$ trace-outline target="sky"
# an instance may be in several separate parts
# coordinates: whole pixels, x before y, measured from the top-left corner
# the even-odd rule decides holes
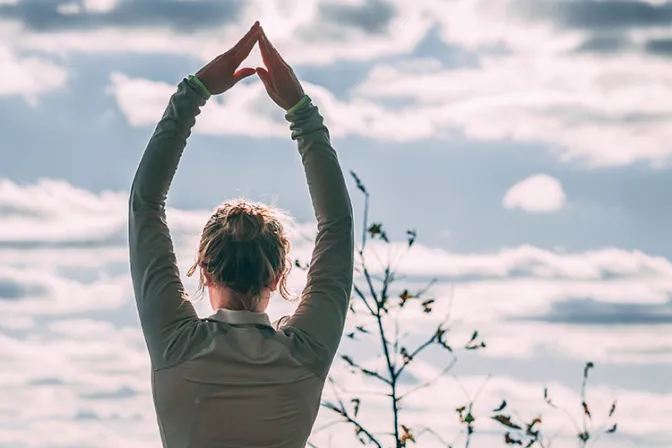
[[[369,222],[382,222],[392,242],[369,245],[370,260],[403,253],[406,229],[417,229],[419,239],[397,267],[404,276],[393,293],[438,279],[431,292],[437,311],[426,316],[417,305],[399,318],[413,347],[444,312],[450,311],[450,341],[467,341],[475,328],[488,347],[473,353],[462,353],[452,370],[409,402],[402,420],[413,431],[427,424],[456,446],[465,445],[454,409],[479,392],[474,413],[485,416],[504,399],[520,418],[540,416],[558,448],[576,446],[570,417],[544,404],[543,387],[579,422],[582,369],[587,360],[595,363],[588,390],[596,427],[603,423],[612,401],[617,400],[618,433],[598,439],[593,447],[672,448],[672,240],[666,237],[672,221],[667,192],[672,191],[672,2],[657,0],[216,0],[0,0],[0,447],[154,447],[160,445],[149,385],[149,360],[139,327],[129,277],[126,236],[126,200],[133,173],[152,131],[178,82],[235,43],[257,19],[298,76],[325,118],[344,170],[357,172],[371,194]],[[300,161],[281,110],[269,98],[255,76],[209,102],[198,119],[169,195],[168,217],[182,273],[192,262],[199,233],[213,207],[239,195],[280,206],[295,218],[293,257],[308,260],[315,223]],[[362,422],[375,433],[389,430],[389,411],[372,382],[357,377],[336,360],[332,374],[353,394],[368,394],[361,410]],[[409,369],[404,388],[438,375],[449,360],[443,351],[431,350]],[[344,339],[340,352],[373,369],[380,367],[379,347],[373,341]],[[357,446],[347,424],[317,430],[311,440],[318,446]],[[479,416],[471,448],[503,447],[502,430]],[[362,226],[363,198],[348,175],[358,229]],[[291,312],[295,305],[277,297],[268,309],[272,319]],[[335,420],[328,410],[321,411],[316,428]],[[298,292],[305,280],[297,269],[290,282]],[[441,446],[429,435],[418,440],[418,447]],[[256,49],[244,65],[262,65]],[[203,301],[196,304],[202,317],[212,312]],[[361,322],[351,315],[346,332]]]

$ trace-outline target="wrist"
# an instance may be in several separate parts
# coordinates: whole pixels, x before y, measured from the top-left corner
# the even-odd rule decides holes
[[[288,115],[294,113],[298,110],[303,106],[311,101],[310,97],[308,95],[304,94],[295,104],[286,111]]]
[[[188,75],[187,80],[195,89],[199,91],[206,100],[210,98],[211,94],[207,87],[198,76],[194,75]]]

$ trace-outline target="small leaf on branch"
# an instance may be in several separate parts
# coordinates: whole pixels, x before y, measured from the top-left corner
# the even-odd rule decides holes
[[[417,233],[416,230],[407,230],[406,233],[408,236],[408,247],[410,248],[414,243],[417,237]]]
[[[364,333],[369,333],[368,330],[367,330],[362,326],[356,326],[356,330],[361,332]]]
[[[492,417],[495,421],[497,421],[503,425],[510,428],[515,429],[521,429],[523,428],[516,424],[511,421],[511,417],[501,414],[499,414]]]
[[[401,442],[405,445],[407,441],[410,441],[414,443],[416,442],[414,437],[411,433],[410,429],[404,425],[402,423],[401,427],[403,432],[401,436]]]
[[[353,412],[355,417],[357,417],[361,401],[359,398],[354,398],[351,400],[351,404],[352,402],[354,406]]]
[[[577,436],[582,442],[586,442],[589,440],[590,436],[587,430],[584,432],[580,432]]]
[[[354,340],[355,336],[355,333],[353,332],[349,332],[351,333],[347,333],[346,336],[347,337]]]
[[[350,171],[351,176],[354,178],[356,185],[357,188],[365,194],[369,194],[368,193],[366,189],[360,179],[356,174],[354,171]]]
[[[589,370],[594,367],[594,363],[589,361],[589,362],[586,363],[584,370],[584,378],[585,380],[588,376]]]
[[[507,405],[507,404],[506,400],[503,400],[499,407],[498,407],[492,411],[495,412],[499,412],[503,410]]]
[[[308,269],[310,267],[309,263],[304,264],[303,265],[299,259],[295,259],[294,263],[295,267],[299,269],[304,271]]]
[[[612,417],[616,409],[617,402],[615,401],[614,401],[611,406],[609,413],[609,417]]]
[[[346,355],[341,355],[341,357],[345,362],[349,364],[349,365],[354,367],[354,362],[350,356]]]
[[[374,223],[367,229],[372,238],[378,235],[382,237],[383,230],[382,229],[382,224],[378,223]]]
[[[403,359],[404,363],[407,363],[411,361],[411,359],[410,355],[405,347],[402,347],[400,351],[400,353]]]
[[[422,302],[423,310],[424,313],[431,313],[432,309],[431,307],[432,305],[435,301],[434,299],[429,299]]]
[[[469,345],[465,347],[465,350],[476,350],[481,348],[485,348],[486,346],[485,342],[481,342],[480,344],[474,345]]]
[[[408,300],[414,298],[413,294],[411,293],[406,289],[400,294],[399,298],[401,299],[400,306],[401,307],[403,307]]]
[[[508,431],[505,435],[505,443],[509,445],[521,445],[522,447],[522,442],[521,440],[513,439]]]
[[[605,432],[610,434],[612,433],[615,433],[617,429],[617,425],[615,422],[614,425]]]
[[[540,430],[534,430],[535,425],[540,424],[541,424],[541,417],[536,417],[538,418],[534,418],[531,422],[526,425],[526,435],[532,437],[531,444],[528,444],[526,448],[532,446],[533,443],[539,438]]]
[[[589,419],[592,419],[591,412],[590,414],[589,408],[586,402],[584,401],[583,400],[582,405],[583,409],[586,416],[588,416]]]
[[[464,418],[464,422],[468,424],[474,423],[475,419],[471,413],[470,411]]]
[[[532,429],[535,425],[540,424],[541,424],[542,421],[540,417],[536,417],[538,418],[534,418],[528,425],[527,423],[527,432],[530,433],[532,432]]]
[[[471,339],[468,341],[467,345],[471,344],[474,340],[475,341],[478,336],[478,332],[479,331],[475,330],[472,335]]]
[[[554,407],[555,407],[554,403],[552,403],[551,399],[548,393],[548,389],[546,386],[544,389],[544,400],[550,405]]]

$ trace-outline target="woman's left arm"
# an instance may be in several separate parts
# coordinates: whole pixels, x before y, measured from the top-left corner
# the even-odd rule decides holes
[[[142,328],[154,369],[166,367],[185,356],[193,332],[185,331],[198,320],[195,310],[187,298],[177,265],[170,233],[166,223],[165,208],[167,193],[197,116],[211,94],[220,94],[231,88],[239,81],[256,73],[252,68],[237,69],[257,41],[259,25],[257,21],[236,45],[210,62],[193,77],[180,83],[153,134],[141,160],[132,185],[129,202],[129,238],[131,273],[138,311]]]
[[[131,274],[140,321],[153,365],[158,367],[171,357],[168,351],[175,336],[188,323],[198,319],[195,310],[187,298],[177,265],[171,237],[166,221],[165,208],[167,193],[196,118],[206,101],[205,97],[185,79],[179,85],[155,130],[143,155],[132,184],[129,202],[129,241]]]

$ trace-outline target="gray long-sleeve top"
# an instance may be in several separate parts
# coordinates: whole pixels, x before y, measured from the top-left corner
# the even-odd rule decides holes
[[[339,162],[317,108],[309,102],[286,116],[290,124],[291,138],[297,142],[318,224],[318,233],[305,288],[296,312],[281,324],[271,323],[266,313],[220,309],[207,319],[199,319],[186,294],[178,269],[165,214],[167,193],[196,118],[206,100],[184,79],[173,95],[145,151],[133,181],[129,203],[129,237],[131,272],[138,311],[152,366],[152,390],[163,445],[168,448],[253,447],[299,448],[305,446],[317,413],[325,379],[342,337],[352,287],[354,242],[352,208]]]

